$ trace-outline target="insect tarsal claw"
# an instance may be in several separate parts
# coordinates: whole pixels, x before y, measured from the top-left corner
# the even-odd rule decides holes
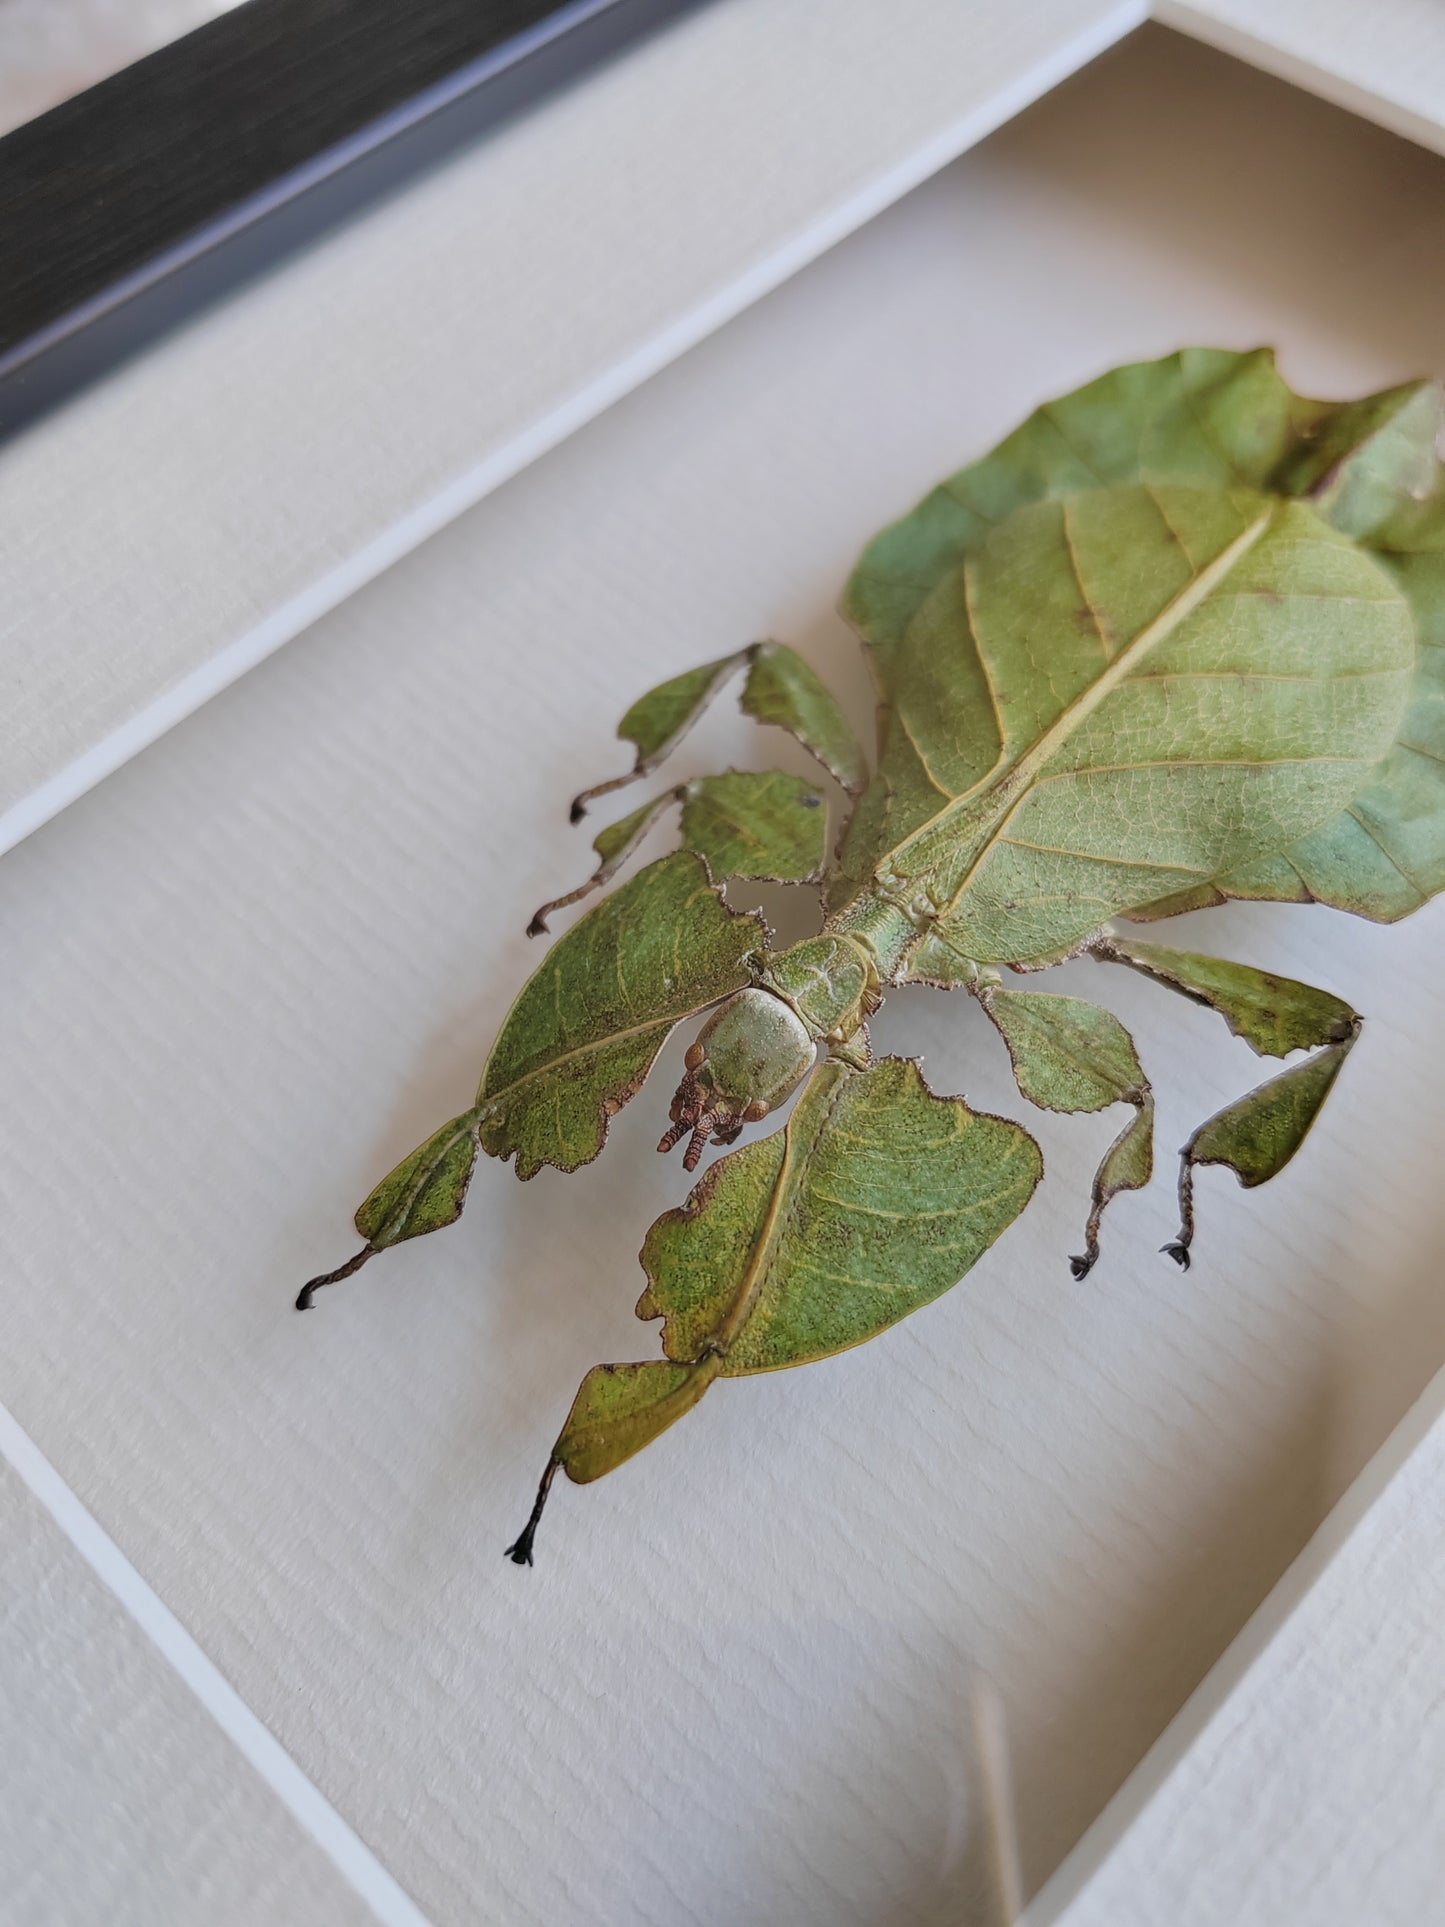
[[[531,1567],[533,1563],[533,1546],[536,1532],[559,1461],[555,1458],[550,1460],[542,1476],[532,1511],[520,1535],[505,1551],[504,1556],[516,1564]]]
[[[368,1243],[344,1265],[329,1273],[320,1275],[308,1281],[301,1290],[295,1302],[295,1310],[302,1311],[312,1308],[316,1292],[323,1287],[336,1283],[354,1274],[375,1254],[376,1247]]]
[[[1080,1281],[1089,1275],[1096,1261],[1092,1256],[1084,1254],[1070,1256],[1069,1262],[1073,1278]]]
[[[1189,1271],[1191,1264],[1191,1258],[1189,1246],[1181,1240],[1173,1240],[1161,1247],[1161,1253],[1172,1258],[1182,1271]]]
[[[548,933],[549,926],[542,914],[538,912],[532,918],[526,928],[526,934],[530,939]]]

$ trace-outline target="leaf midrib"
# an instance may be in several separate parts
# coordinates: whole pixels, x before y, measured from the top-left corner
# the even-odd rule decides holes
[[[783,1155],[764,1221],[731,1304],[708,1341],[706,1349],[725,1358],[750,1321],[771,1270],[784,1230],[797,1204],[802,1172],[828,1125],[853,1074],[835,1060],[824,1065],[816,1075],[815,1082],[834,1072],[837,1079],[835,1087],[826,1097],[825,1107],[805,1146],[797,1146],[798,1113],[807,1099],[807,1091],[785,1126]]]
[[[1248,554],[1270,526],[1276,511],[1270,504],[1218,553],[1058,716],[1053,724],[1012,763],[1004,752],[989,775],[922,824],[876,866],[875,875],[896,867],[907,852],[971,811],[993,786],[997,798],[998,816],[946,906],[938,912],[945,916],[953,909],[992,850],[1041,769],[1095,711],[1163,641],[1167,640]]]
[[[553,1074],[570,1063],[632,1040],[644,1039],[659,1029],[670,1029],[694,1012],[690,1011],[651,1020],[622,1030],[610,1032],[602,1038],[574,1046],[520,1074],[497,1092],[479,1091],[477,1102],[470,1115],[483,1122],[523,1087],[537,1078]]]

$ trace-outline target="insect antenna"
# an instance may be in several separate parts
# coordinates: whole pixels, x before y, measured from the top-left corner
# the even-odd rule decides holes
[[[690,1172],[695,1170],[712,1133],[721,1120],[718,1113],[709,1111],[703,1114],[694,1127],[683,1161],[684,1169]]]

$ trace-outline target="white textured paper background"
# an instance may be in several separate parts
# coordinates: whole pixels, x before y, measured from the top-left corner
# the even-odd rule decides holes
[[[6,1737],[0,1752],[0,1919],[14,1927],[117,1927],[117,1923],[263,1927],[304,1919],[310,1927],[364,1927],[375,1918],[240,1755],[10,1469],[0,1464],[0,1728]]]
[[[1218,1927],[1322,1927],[1326,1923],[1370,1922],[1370,1927],[1417,1927],[1438,1918],[1445,1849],[1445,1455],[1444,1385],[1438,1381],[1421,1402],[1436,1414],[1429,1429],[1406,1421],[1414,1449],[1271,1643],[1208,1721],[1186,1757],[1074,1903],[1056,1917],[1060,1927]]]
[[[1142,17],[1144,0],[1016,0],[985,18],[951,0],[777,0],[712,0],[235,293],[0,450],[0,524],[6,539],[6,594],[0,609],[0,849],[13,842],[482,494],[1047,89]],[[51,548],[61,527],[81,560],[58,576]]]
[[[965,1920],[978,1849],[964,1705],[975,1671],[1001,1694],[1014,1754],[1026,1875],[1036,1885],[1134,1763],[1445,1351],[1437,1266],[1441,914],[1384,931],[1324,912],[1235,908],[1178,932],[1349,995],[1371,1020],[1306,1157],[1259,1195],[1205,1179],[1196,1270],[1183,1280],[1154,1249],[1173,1228],[1170,1175],[1114,1208],[1104,1262],[1085,1288],[1068,1279],[1092,1167],[1113,1121],[1029,1118],[1051,1160],[1039,1201],[962,1288],[878,1343],[799,1373],[728,1384],[647,1455],[596,1487],[555,1493],[530,1574],[502,1561],[579,1376],[595,1360],[648,1356],[656,1334],[631,1319],[642,1230],[684,1191],[682,1172],[652,1155],[668,1073],[622,1118],[607,1157],[572,1179],[481,1170],[462,1227],[389,1256],[299,1320],[286,1307],[300,1279],[353,1248],[346,1216],[376,1175],[468,1096],[488,1039],[535,953],[520,933],[534,902],[579,877],[588,858],[562,807],[577,783],[620,767],[612,720],[647,682],[768,630],[791,637],[867,711],[856,652],[828,608],[866,534],[1052,390],[1182,340],[1279,341],[1298,386],[1350,394],[1440,358],[1442,164],[1213,56],[1155,34],[1124,50],[805,274],[426,547],[3,861],[0,933],[12,985],[0,1021],[13,1149],[0,1166],[6,1245],[0,1396],[305,1769],[439,1923],[886,1923]],[[1130,1018],[1159,1089],[1164,1148],[1260,1069],[1205,1013],[1094,965],[1069,976]],[[959,1001],[898,997],[878,1025],[883,1048],[922,1050],[936,1086],[1018,1113],[997,1042]],[[775,753],[776,743],[719,720],[690,765]]]

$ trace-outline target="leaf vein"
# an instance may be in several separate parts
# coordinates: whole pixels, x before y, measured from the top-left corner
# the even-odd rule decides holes
[[[1428,894],[1392,853],[1378,834],[1353,805],[1348,805],[1345,812],[1355,820],[1398,873],[1424,901]]]
[[[1042,853],[1114,866],[1205,877],[1214,873],[1210,870],[1173,862],[1154,862],[1111,855],[1103,855],[1065,847],[1045,845],[1014,836],[1002,836],[1000,842]]]

